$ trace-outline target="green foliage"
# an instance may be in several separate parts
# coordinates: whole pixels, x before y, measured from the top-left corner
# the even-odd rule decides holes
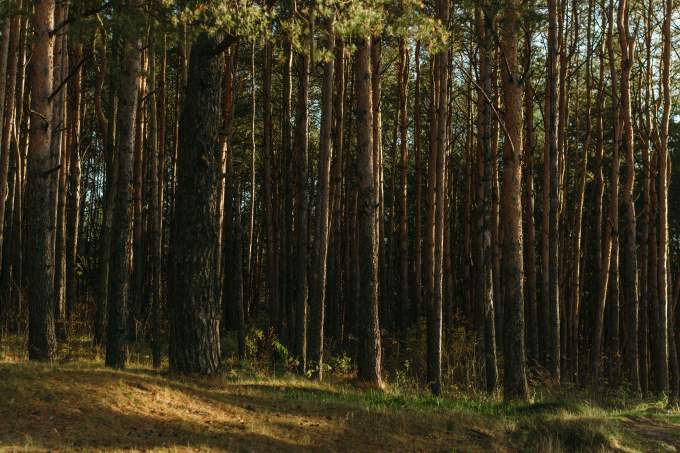
[[[293,372],[297,367],[299,362],[288,350],[281,342],[272,329],[267,331],[257,328],[251,328],[246,337],[246,358],[254,369],[263,372],[268,373],[272,371],[277,372]]]
[[[344,353],[339,354],[341,355],[334,356],[330,358],[327,362],[328,370],[332,372],[335,376],[342,376],[346,377],[350,375],[355,372],[355,367],[352,361],[351,357]]]

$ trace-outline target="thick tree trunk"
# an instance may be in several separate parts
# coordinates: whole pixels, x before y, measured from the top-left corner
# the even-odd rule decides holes
[[[219,212],[221,168],[219,139],[221,112],[220,85],[224,67],[223,54],[217,50],[219,41],[203,32],[192,45],[187,86],[187,93],[180,122],[180,150],[178,158],[176,201],[176,215],[174,216],[170,250],[170,273],[168,298],[170,319],[170,342],[169,353],[171,369],[184,373],[211,374],[216,372],[220,362],[220,345],[219,324],[220,316],[219,287],[221,283],[215,265],[219,251]]]

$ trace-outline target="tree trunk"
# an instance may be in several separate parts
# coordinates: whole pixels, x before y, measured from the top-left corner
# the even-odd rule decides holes
[[[478,321],[478,328],[482,331],[485,389],[492,393],[496,385],[497,375],[495,318],[493,286],[493,269],[491,243],[491,199],[493,191],[492,178],[492,164],[495,158],[495,151],[491,148],[492,118],[491,106],[485,96],[492,91],[491,66],[491,50],[489,46],[489,19],[485,12],[479,7],[475,10],[476,22],[476,30],[480,45],[479,66],[479,85],[483,91],[478,94],[478,163],[478,169],[479,177],[477,199],[478,212],[477,217],[477,252],[478,278],[479,286],[475,288],[478,299],[475,303],[476,308],[479,312]]]
[[[53,129],[51,96],[53,84],[53,48],[54,38],[51,34],[54,24],[55,0],[42,0],[35,2],[32,23],[34,32],[31,62],[31,123],[28,159],[29,158],[26,192],[27,196],[24,215],[30,220],[26,226],[26,234],[32,239],[26,242],[25,254],[26,260],[26,277],[30,284],[27,288],[27,294],[29,310],[29,336],[28,340],[29,360],[53,360],[56,355],[56,344],[54,320],[54,306],[52,272],[54,265],[54,259],[51,234],[49,186],[50,156],[50,145]]]
[[[503,154],[504,161],[503,212],[504,235],[503,240],[503,281],[505,289],[504,364],[504,398],[508,400],[517,399],[526,400],[528,396],[524,334],[523,263],[521,183],[522,139],[522,111],[521,82],[518,68],[517,33],[517,22],[519,14],[519,6],[517,0],[505,0],[501,25],[501,48],[506,64],[502,66],[501,76],[504,105],[504,126],[506,137]]]
[[[278,211],[278,194],[276,182],[277,175],[275,166],[276,158],[272,141],[272,102],[271,98],[272,80],[272,43],[267,39],[264,44],[263,80],[262,86],[263,96],[263,150],[266,157],[264,161],[264,196],[266,208],[265,213],[265,218],[267,238],[267,275],[266,279],[269,317],[271,325],[275,326],[277,335],[282,335],[282,326],[280,312],[279,283],[279,259],[278,236],[279,232]]]
[[[66,230],[66,316],[69,321],[75,310],[78,298],[77,264],[80,218],[80,205],[81,195],[80,191],[81,177],[80,142],[81,119],[80,118],[82,90],[82,68],[78,67],[75,71],[69,87],[69,140],[70,148],[68,152],[69,158],[69,193]],[[83,59],[83,43],[74,43],[71,49],[71,65],[73,69]]]
[[[658,167],[658,188],[657,192],[658,202],[658,250],[657,254],[658,302],[658,319],[656,331],[655,360],[656,389],[658,394],[669,391],[669,334],[672,330],[668,322],[668,314],[669,296],[668,283],[669,279],[668,252],[669,235],[668,230],[668,150],[669,126],[671,107],[670,80],[671,28],[671,18],[673,10],[673,0],[666,0],[664,20],[662,28],[663,39],[661,80],[663,109],[659,133],[660,146],[657,157]]]
[[[560,377],[560,327],[559,274],[559,167],[558,144],[558,76],[557,53],[558,49],[557,34],[558,11],[557,0],[548,0],[549,26],[548,39],[546,114],[546,135],[549,165],[546,167],[550,175],[545,180],[548,184],[543,188],[549,192],[548,202],[543,209],[549,214],[543,218],[548,220],[544,226],[548,231],[547,239],[548,245],[547,263],[544,263],[544,271],[548,276],[548,288],[544,287],[544,298],[547,302],[548,312],[548,343],[546,351],[546,365],[553,378],[559,383]]]
[[[161,293],[162,226],[161,221],[162,216],[159,180],[162,180],[162,168],[160,164],[158,141],[156,90],[156,68],[155,53],[151,47],[149,58],[150,71],[149,76],[149,86],[150,94],[147,100],[149,108],[148,135],[150,167],[150,199],[151,218],[149,236],[150,255],[151,255],[149,270],[151,293],[151,319],[152,361],[154,368],[159,368],[161,364],[161,317],[160,313]]]
[[[20,34],[21,16],[17,14],[7,21],[12,23],[6,40],[9,44],[8,49],[6,73],[1,73],[6,76],[6,83],[4,87],[4,101],[2,109],[3,113],[2,120],[2,127],[0,155],[0,256],[3,256],[4,232],[6,204],[8,197],[8,186],[11,131],[12,129],[12,124],[19,120],[15,118],[15,94],[17,75],[17,70],[20,44]],[[21,8],[22,4],[21,0],[15,0],[11,6]],[[2,78],[0,78],[0,84],[2,84]]]
[[[635,44],[628,35],[629,31],[628,23],[629,13],[627,0],[621,0],[619,4],[617,26],[622,58],[621,65],[621,115],[623,122],[623,140],[626,172],[623,190],[624,219],[623,226],[623,270],[622,275],[624,298],[624,318],[623,343],[625,374],[633,392],[640,392],[638,344],[638,278],[635,204],[634,200],[635,166],[630,83],[630,76],[635,50]]]
[[[408,230],[409,220],[408,197],[408,164],[409,160],[408,149],[408,125],[407,108],[408,102],[407,97],[409,74],[409,54],[405,40],[401,39],[399,43],[398,78],[399,102],[399,134],[400,156],[400,201],[399,246],[399,328],[403,336],[410,323],[409,262],[409,237]]]
[[[527,328],[527,353],[532,365],[539,363],[540,358],[539,347],[539,329],[540,323],[538,315],[536,257],[536,243],[535,210],[534,201],[535,197],[534,180],[534,150],[535,146],[534,127],[534,100],[535,92],[529,77],[525,81],[524,104],[525,132],[524,146],[525,180],[523,195],[524,199],[524,228],[526,232],[525,251],[526,286],[525,299],[525,308]],[[529,75],[531,68],[532,34],[530,20],[525,17],[525,54],[524,71]]]
[[[358,319],[359,347],[358,376],[360,380],[368,382],[378,387],[382,387],[381,366],[381,340],[378,316],[378,281],[379,277],[377,236],[376,231],[376,189],[374,183],[373,108],[371,54],[371,39],[367,37],[358,40],[355,66],[357,139],[357,168],[359,197],[357,218],[358,248],[358,278],[359,282]]]
[[[220,337],[219,332],[220,304],[219,297],[220,277],[215,266],[219,251],[219,210],[221,169],[219,140],[221,112],[220,85],[224,67],[223,53],[218,50],[219,41],[205,32],[198,36],[192,46],[187,84],[187,93],[180,122],[180,149],[177,166],[176,212],[181,214],[174,215],[170,251],[170,273],[168,298],[170,319],[170,342],[169,353],[171,369],[182,373],[211,374],[217,372],[220,359]]]
[[[318,161],[318,183],[316,203],[317,216],[312,257],[312,270],[310,281],[311,285],[308,342],[308,360],[314,377],[321,381],[323,374],[324,336],[324,313],[327,273],[326,274],[329,231],[330,174],[332,146],[333,101],[334,59],[330,57],[324,64],[324,69],[322,83],[320,146]],[[324,31],[327,49],[333,49],[335,44],[333,18],[328,20]]]
[[[306,369],[307,315],[308,303],[307,263],[308,259],[308,210],[309,196],[307,188],[308,168],[308,133],[309,59],[307,55],[297,54],[298,84],[295,118],[294,145],[293,151],[295,196],[294,203],[295,220],[294,224],[295,238],[295,252],[294,271],[295,297],[294,301],[295,313],[295,339],[293,343],[293,352],[300,359],[299,369],[303,374]]]
[[[138,93],[138,79],[141,68],[140,41],[131,36],[124,44],[122,60],[122,66],[111,70],[120,70],[119,101],[120,110],[118,117],[116,145],[118,149],[118,176],[115,188],[110,188],[116,192],[111,224],[111,261],[109,267],[109,295],[107,333],[106,365],[115,368],[124,368],[126,358],[127,324],[127,313],[130,278],[128,270],[128,264],[130,260],[130,236],[132,225],[132,206],[131,201],[133,170],[133,160]]]
[[[414,164],[415,180],[414,223],[414,294],[413,305],[411,311],[412,318],[415,322],[419,321],[423,303],[422,274],[422,233],[423,229],[422,224],[422,176],[423,172],[422,165],[421,136],[421,82],[420,59],[420,41],[417,40],[415,54],[414,122],[413,141],[415,160]]]

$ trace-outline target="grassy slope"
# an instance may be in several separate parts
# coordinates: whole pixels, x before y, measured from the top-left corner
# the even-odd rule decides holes
[[[658,403],[619,404],[617,408],[579,401],[546,399],[531,405],[504,405],[494,400],[452,398],[438,399],[416,394],[356,388],[346,381],[318,384],[291,376],[276,378],[259,377],[235,372],[211,379],[186,379],[155,372],[140,364],[125,371],[113,371],[102,367],[100,362],[77,357],[74,361],[52,365],[28,363],[22,360],[0,361],[0,450],[164,450],[289,451],[311,450],[334,451],[680,451],[680,413],[661,410]]]

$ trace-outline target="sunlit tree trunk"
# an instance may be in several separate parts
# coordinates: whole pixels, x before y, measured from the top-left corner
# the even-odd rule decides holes
[[[25,210],[24,214],[29,221],[26,226],[26,235],[32,239],[25,244],[26,270],[26,278],[30,283],[27,288],[27,295],[29,310],[28,352],[30,360],[54,360],[56,353],[56,343],[54,319],[54,306],[52,272],[54,264],[54,258],[52,246],[50,213],[51,209],[51,200],[49,196],[50,145],[53,127],[51,94],[53,87],[53,50],[54,38],[51,34],[54,24],[55,0],[41,0],[35,2],[32,19],[33,37],[30,78],[31,84],[31,123],[28,158],[28,167]]]

